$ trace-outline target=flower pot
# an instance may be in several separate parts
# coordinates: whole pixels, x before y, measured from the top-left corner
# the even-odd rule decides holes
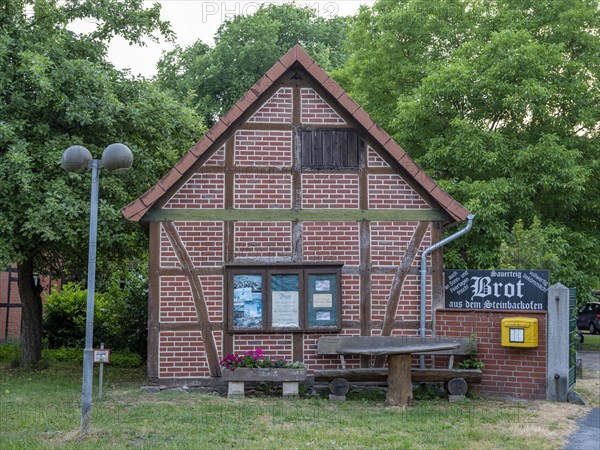
[[[228,398],[244,398],[244,382],[283,382],[283,387],[282,394],[284,398],[288,398],[297,397],[299,392],[298,383],[306,379],[306,369],[282,368],[240,368],[230,369],[222,368],[222,378],[228,382]]]

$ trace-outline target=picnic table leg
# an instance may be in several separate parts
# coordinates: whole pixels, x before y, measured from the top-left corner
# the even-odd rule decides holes
[[[412,360],[412,354],[399,354],[395,355],[388,355],[388,390],[386,396],[385,406],[410,406],[412,402],[411,362]]]

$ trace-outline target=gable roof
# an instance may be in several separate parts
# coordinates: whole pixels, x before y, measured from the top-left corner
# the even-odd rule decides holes
[[[456,222],[466,220],[470,212],[438,186],[378,124],[304,51],[301,46],[296,45],[278,60],[237,102],[189,151],[158,183],[120,211],[126,219],[139,222],[154,204],[173,186],[186,175],[188,171],[213,145],[218,140],[223,137],[242,115],[260,105],[266,92],[281,79],[292,66],[302,69],[313,78],[314,82],[331,95],[331,101],[335,102],[338,109],[347,113],[366,133],[374,144],[378,144],[411,176],[415,183],[423,189]]]

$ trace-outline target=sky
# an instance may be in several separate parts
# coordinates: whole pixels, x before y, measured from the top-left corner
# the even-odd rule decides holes
[[[276,4],[289,3],[289,0],[272,0],[266,1],[236,0],[144,0],[145,6],[149,7],[156,3],[161,4],[161,18],[170,22],[173,30],[176,34],[176,44],[182,47],[188,46],[199,39],[212,46],[214,35],[221,24],[226,20],[240,14],[248,15],[254,13],[262,3]],[[155,67],[162,53],[172,49],[174,45],[163,42],[156,44],[149,42],[146,47],[131,46],[121,38],[116,38],[111,43],[109,50],[109,59],[118,69],[130,69],[133,75],[153,76],[156,72]],[[375,0],[297,0],[296,5],[313,7],[319,16],[324,17],[351,15],[356,13],[361,4],[372,5]]]

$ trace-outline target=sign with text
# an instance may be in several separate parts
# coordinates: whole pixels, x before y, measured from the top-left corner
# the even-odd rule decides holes
[[[541,311],[547,309],[547,293],[549,286],[549,272],[544,270],[467,270],[461,269],[455,270],[444,270],[445,278],[445,308],[459,309],[507,310],[526,311]]]
[[[272,291],[272,326],[275,328],[299,327],[299,295],[298,291]]]
[[[93,352],[93,362],[96,363],[110,363],[110,350],[108,349],[94,349]]]

